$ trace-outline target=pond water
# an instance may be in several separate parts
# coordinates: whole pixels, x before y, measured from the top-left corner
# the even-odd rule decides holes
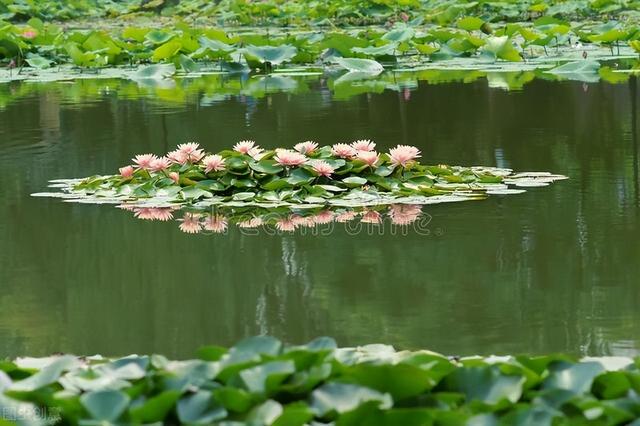
[[[430,84],[424,81],[391,90],[369,87],[341,96],[322,78],[303,82],[287,77],[287,84],[249,93],[221,89],[194,81],[147,90],[111,81],[3,85],[0,94],[0,356],[43,355],[58,352],[118,354],[160,352],[173,357],[189,357],[201,344],[231,344],[244,336],[267,333],[296,344],[324,334],[335,337],[341,346],[382,342],[409,349],[426,348],[449,354],[538,353],[559,351],[593,355],[640,355],[640,181],[635,78],[623,84],[533,81],[514,92],[489,86],[484,78],[468,83]],[[568,175],[571,179],[516,195],[491,197],[486,200],[424,207],[429,219],[426,229],[397,232],[389,225],[354,233],[338,225],[318,236],[305,233],[248,235],[233,227],[224,235],[192,235],[181,232],[175,222],[146,222],[111,206],[69,204],[56,199],[30,197],[31,193],[46,190],[47,180],[114,172],[138,152],[162,153],[185,141],[197,141],[213,152],[242,139],[255,139],[264,147],[288,146],[310,139],[326,144],[363,138],[374,139],[382,150],[399,143],[417,145],[423,152],[423,162],[508,167],[522,171],[541,170]]]

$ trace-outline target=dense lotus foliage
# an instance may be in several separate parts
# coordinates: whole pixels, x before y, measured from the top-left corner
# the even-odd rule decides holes
[[[158,0],[154,1],[120,0],[0,0],[0,19],[23,21],[32,17],[50,20],[63,20],[85,18],[111,18],[130,19],[134,17],[149,17],[157,20],[158,15],[170,17],[178,16],[188,20],[198,20],[223,24],[291,26],[300,25],[357,25],[386,24],[396,21],[422,20],[443,25],[450,24],[467,15],[483,16],[489,22],[512,21],[525,21],[544,16],[550,16],[568,19],[590,19],[608,17],[624,20],[638,20],[640,4],[637,0],[512,0],[508,2],[481,2],[462,0],[334,0],[330,2],[313,0],[262,0],[258,2],[233,0],[221,0],[214,2],[203,0]]]
[[[131,202],[139,207],[168,207],[178,205],[208,206],[226,203],[249,203],[268,206],[299,204],[314,205],[366,206],[398,203],[421,204],[483,198],[492,193],[502,194],[524,192],[507,186],[543,186],[566,177],[545,172],[515,173],[508,169],[438,165],[429,166],[420,163],[421,152],[418,148],[400,144],[386,152],[377,152],[375,143],[369,140],[360,140],[350,143],[338,143],[331,146],[320,146],[312,141],[300,142],[290,149],[265,150],[252,141],[240,141],[230,149],[215,154],[206,152],[198,143],[184,143],[162,157],[149,153],[134,156],[131,164],[121,167],[118,175],[96,176],[78,180],[53,181],[53,186],[61,189],[60,193],[46,193],[33,195],[58,196],[81,202]]]
[[[451,68],[451,60],[460,69],[476,68],[489,70],[497,64],[519,64],[517,69],[553,68],[565,62],[572,62],[577,70],[597,68],[601,60],[637,57],[640,46],[640,31],[636,23],[617,21],[595,22],[573,22],[545,16],[527,23],[490,24],[481,17],[465,16],[448,26],[417,22],[397,23],[391,27],[364,27],[349,29],[303,29],[281,30],[276,29],[232,30],[208,26],[194,26],[181,21],[161,28],[141,24],[105,29],[72,29],[34,18],[23,24],[0,23],[0,62],[8,67],[2,79],[18,78],[22,74],[70,64],[84,70],[123,67],[144,64],[169,64],[186,73],[245,72],[255,69],[269,71],[277,67],[310,66],[322,67],[330,65],[365,74],[379,74],[384,68],[409,69],[437,65]],[[140,70],[139,79],[158,77]]]
[[[352,348],[338,348],[333,338],[319,338],[302,346],[286,346],[274,338],[263,336],[245,339],[230,349],[217,346],[204,346],[193,360],[172,361],[161,355],[133,355],[118,359],[64,355],[45,358],[21,358],[0,363],[0,411],[4,416],[3,424],[40,424],[51,423],[95,425],[150,424],[192,424],[301,426],[306,425],[387,425],[391,426],[458,425],[626,425],[640,417],[640,360],[627,358],[576,359],[567,355],[538,356],[446,357],[430,351],[397,351],[386,345],[370,345]]]

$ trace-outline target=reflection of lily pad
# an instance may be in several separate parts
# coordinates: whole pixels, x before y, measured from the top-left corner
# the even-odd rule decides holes
[[[335,60],[339,65],[348,70],[352,72],[359,72],[371,74],[377,74],[381,73],[384,69],[382,65],[375,60],[356,58],[336,58]]]
[[[140,80],[151,79],[155,80],[160,79],[164,79],[173,76],[177,70],[173,64],[157,64],[144,67],[137,70],[130,78],[136,80]]]
[[[598,82],[600,77],[598,71],[600,68],[600,62],[589,60],[570,62],[547,71],[548,73],[558,75],[568,79],[586,82]]]
[[[370,73],[357,71],[349,71],[334,81],[334,85],[338,85],[356,81],[376,79],[376,75]]]
[[[379,46],[370,46],[363,48],[359,47],[355,47],[350,50],[355,53],[361,53],[370,56],[380,56],[391,55],[395,54],[396,50],[398,46],[396,43],[392,43]]]
[[[286,45],[274,46],[255,46],[251,45],[246,47],[244,50],[246,54],[262,63],[269,63],[273,65],[278,65],[288,61],[296,55],[297,51],[296,46]]]

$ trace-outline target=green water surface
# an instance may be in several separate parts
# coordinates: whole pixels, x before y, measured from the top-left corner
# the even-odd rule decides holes
[[[302,86],[291,77],[297,90],[283,87],[245,94],[187,82],[146,91],[116,82],[97,82],[3,85],[0,95],[0,357],[65,352],[114,355],[157,351],[172,357],[190,357],[198,346],[213,343],[228,345],[245,336],[266,333],[296,344],[324,334],[335,337],[341,346],[384,341],[400,348],[426,348],[449,354],[538,353],[559,351],[593,355],[640,355],[640,164],[637,130],[637,89],[634,77],[623,84],[531,81],[518,92],[489,87],[486,80],[435,85],[422,82],[395,90],[367,90],[341,98],[320,78]],[[423,152],[423,162],[508,167],[519,170],[541,170],[568,175],[570,179],[518,195],[494,196],[484,201],[426,206],[430,220],[425,232],[394,232],[390,226],[354,233],[339,226],[320,236],[306,233],[248,235],[233,227],[224,235],[190,235],[180,232],[176,222],[148,222],[111,206],[69,204],[56,199],[30,197],[31,193],[46,190],[47,180],[114,172],[136,153],[164,153],[183,141],[198,141],[210,151],[218,151],[241,139],[254,139],[264,147],[288,146],[309,139],[326,144],[372,138],[381,150],[400,144],[417,145]]]

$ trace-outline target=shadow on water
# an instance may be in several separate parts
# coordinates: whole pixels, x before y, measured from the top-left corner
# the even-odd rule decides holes
[[[342,97],[329,77],[294,79],[296,91],[255,89],[225,93],[225,87],[241,83],[200,80],[178,82],[177,89],[155,88],[146,93],[122,83],[86,80],[76,83],[1,86],[0,133],[0,279],[0,355],[45,354],[56,351],[115,354],[158,351],[171,356],[189,356],[198,345],[209,343],[229,344],[248,334],[269,333],[295,343],[321,335],[333,335],[342,346],[379,341],[405,348],[423,347],[454,354],[564,351],[596,355],[640,353],[638,299],[640,219],[637,126],[637,83],[634,77],[623,84],[531,81],[514,93],[491,87],[482,79],[466,84],[419,80],[396,91],[371,85]],[[310,139],[325,144],[362,138],[373,138],[382,150],[401,142],[419,146],[428,162],[509,167],[519,170],[547,170],[570,176],[571,180],[511,197],[495,197],[479,202],[429,206],[429,232],[392,233],[389,227],[354,234],[339,226],[327,234],[311,235],[303,232],[248,235],[235,226],[222,235],[186,235],[175,222],[147,222],[111,207],[68,204],[57,200],[28,197],[30,193],[42,191],[50,179],[110,173],[140,152],[166,152],[175,144],[193,139],[215,152],[240,139],[254,139],[269,148]]]

